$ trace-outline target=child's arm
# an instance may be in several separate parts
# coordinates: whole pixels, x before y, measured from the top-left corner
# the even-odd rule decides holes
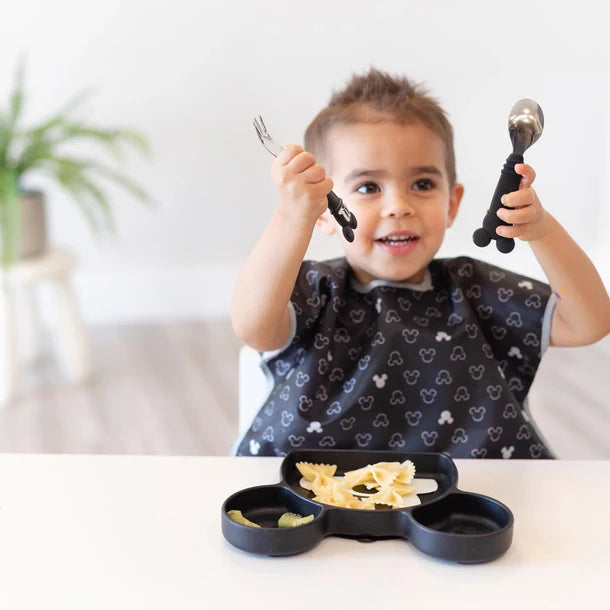
[[[531,185],[535,178],[535,171],[527,164],[517,164],[514,169],[522,178],[519,190],[503,196],[503,204],[513,209],[499,209],[498,216],[503,220],[515,226],[498,226],[497,234],[507,237],[519,238],[529,243],[547,278],[552,289],[558,298],[551,323],[551,346],[574,346],[587,345],[602,339],[610,332],[610,298],[598,273],[591,261],[555,218],[544,209]]]
[[[316,221],[327,208],[327,195],[332,189],[332,181],[326,177],[324,168],[315,162],[315,158],[300,146],[287,145],[273,163],[272,176],[278,192],[279,204],[263,234],[251,253],[239,275],[231,306],[231,318],[234,330],[240,339],[249,346],[260,351],[266,351],[280,348],[288,338],[290,327],[288,305],[302,261],[310,241]]]

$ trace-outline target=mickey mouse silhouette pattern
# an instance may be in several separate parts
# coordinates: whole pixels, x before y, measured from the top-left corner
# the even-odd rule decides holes
[[[275,385],[237,448],[237,455],[283,455],[296,448],[349,448],[448,452],[454,458],[552,458],[523,405],[541,358],[543,320],[551,289],[545,284],[467,257],[431,261],[426,282],[421,286],[377,281],[368,286],[358,285],[344,258],[322,263],[304,261],[291,300],[293,323],[291,343],[279,353],[264,356]]]

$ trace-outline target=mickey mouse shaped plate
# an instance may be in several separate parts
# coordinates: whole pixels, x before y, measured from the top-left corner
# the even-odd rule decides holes
[[[291,555],[307,551],[319,543],[324,537],[334,535],[365,540],[388,538],[405,538],[420,551],[433,557],[460,563],[478,563],[490,561],[502,555],[511,546],[513,527],[513,514],[505,505],[489,496],[457,490],[458,473],[454,462],[447,454],[431,453],[340,450],[305,450],[290,452],[282,461],[279,484],[248,488],[234,493],[223,503],[221,514],[223,535],[233,545],[248,552],[271,556]],[[329,465],[320,477],[343,494],[346,488],[341,482],[350,480],[349,508],[321,502],[317,465]],[[387,505],[391,485],[396,493],[403,492],[405,496],[392,496],[391,506],[396,506],[397,498],[400,508],[393,508]],[[385,478],[378,485],[371,476]],[[401,477],[403,482],[398,485],[391,483]],[[362,481],[364,485],[351,486]],[[385,500],[376,504],[376,498]],[[377,464],[384,466],[375,471]]]

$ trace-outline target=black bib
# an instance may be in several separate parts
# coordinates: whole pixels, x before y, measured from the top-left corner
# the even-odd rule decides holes
[[[448,452],[453,458],[552,458],[523,405],[539,364],[542,348],[548,337],[551,308],[549,285],[466,257],[432,260],[424,283],[420,286],[380,281],[364,286],[358,284],[344,258],[322,263],[304,261],[291,300],[293,323],[291,343],[279,353],[264,356],[275,386],[236,449],[238,455],[282,455],[297,448],[325,448]]]

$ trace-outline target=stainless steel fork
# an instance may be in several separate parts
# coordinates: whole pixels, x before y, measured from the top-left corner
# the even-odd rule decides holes
[[[357,221],[354,215],[348,209],[340,198],[332,191],[327,196],[329,210],[338,223],[342,228],[342,233],[347,241],[352,242],[354,238],[354,234],[353,230],[357,227]],[[253,119],[253,124],[260,141],[268,152],[277,157],[283,149],[283,146],[273,140],[265,124],[261,115]]]

